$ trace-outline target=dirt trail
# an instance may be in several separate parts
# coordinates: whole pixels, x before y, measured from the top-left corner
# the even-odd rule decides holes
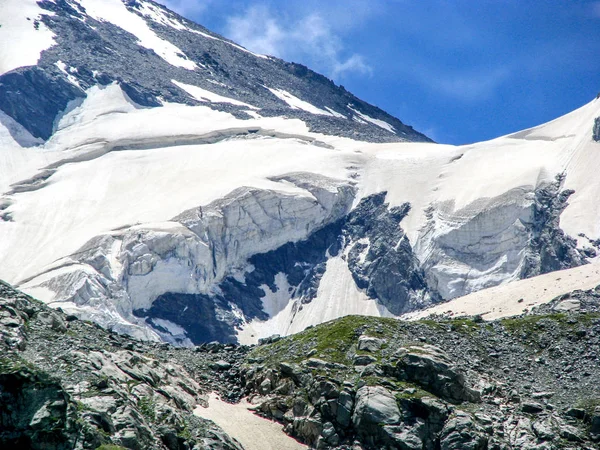
[[[227,434],[241,443],[245,450],[304,450],[309,448],[298,442],[284,433],[280,424],[263,418],[254,414],[250,409],[251,405],[245,400],[237,404],[230,404],[223,401],[216,394],[211,393],[209,397],[209,408],[198,406],[193,413],[203,418],[211,420],[221,427]]]

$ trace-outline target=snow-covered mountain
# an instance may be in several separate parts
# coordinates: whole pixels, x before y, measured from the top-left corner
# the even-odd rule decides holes
[[[545,125],[489,141],[461,147],[435,144],[409,126],[303,66],[252,53],[148,0],[3,0],[0,9],[0,277],[52,305],[120,331],[147,338],[188,344],[214,340],[248,342],[275,333],[285,334],[350,313],[396,316],[490,287],[589,262],[600,244],[600,182],[595,169],[600,166],[600,99]]]

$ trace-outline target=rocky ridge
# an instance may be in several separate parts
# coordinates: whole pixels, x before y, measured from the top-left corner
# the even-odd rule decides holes
[[[264,415],[285,423],[287,432],[317,448],[420,449],[599,449],[600,413],[600,392],[594,380],[600,373],[597,361],[600,342],[600,320],[597,289],[586,293],[586,301],[595,305],[594,312],[565,308],[563,299],[546,311],[490,322],[475,318],[448,319],[439,317],[413,322],[351,316],[314,327],[302,333],[261,346],[250,352],[245,370],[247,392]]]
[[[143,45],[139,37],[107,20],[102,15],[102,7],[85,1],[45,0],[37,2],[42,11],[40,17],[33,18],[54,33],[56,44],[43,52],[36,66],[18,68],[0,76],[0,110],[25,128],[33,136],[44,141],[53,135],[58,118],[83,100],[89,87],[117,83],[132,101],[143,107],[156,108],[167,102],[194,105],[207,105],[217,110],[229,112],[242,119],[252,118],[248,111],[257,110],[265,117],[284,115],[304,120],[312,131],[375,142],[430,141],[427,137],[378,108],[359,99],[327,78],[299,64],[286,62],[277,58],[257,55],[152,1],[124,1],[119,13],[130,22],[136,23],[164,47],[174,49],[175,54],[169,56]],[[190,93],[188,86],[197,87],[221,97],[221,101],[211,101]],[[282,98],[290,95],[309,103],[314,113],[292,106]],[[385,123],[385,127],[377,126],[374,121]]]
[[[301,333],[284,338],[273,336],[252,347],[212,343],[190,348],[138,341],[52,309],[4,284],[0,284],[0,344],[4,348],[0,364],[0,394],[4,407],[0,414],[0,444],[14,448],[95,449],[107,444],[134,449],[242,448],[214,424],[193,415],[194,406],[205,402],[207,394],[214,391],[233,403],[246,396],[259,414],[285,424],[285,431],[313,448],[372,449],[600,449],[600,390],[595,382],[600,374],[598,355],[600,344],[600,289],[573,292],[524,315],[487,323],[477,317],[449,319],[440,316],[414,322],[356,316],[350,316],[310,328]]]

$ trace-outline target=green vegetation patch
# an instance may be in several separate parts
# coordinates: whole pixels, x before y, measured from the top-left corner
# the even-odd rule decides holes
[[[275,343],[258,347],[250,353],[249,358],[258,359],[269,365],[273,365],[283,361],[294,362],[298,363],[312,357],[322,359],[332,363],[351,364],[348,354],[352,347],[356,346],[358,338],[362,333],[384,338],[398,331],[402,323],[396,319],[359,316],[347,316],[315,326],[297,334],[283,338]]]
[[[547,326],[554,324],[563,330],[571,331],[583,325],[588,326],[600,318],[600,313],[584,313],[578,314],[554,313],[545,315],[534,315],[503,319],[500,322],[506,330],[512,333],[524,332],[530,334],[535,334],[540,332],[546,330]]]

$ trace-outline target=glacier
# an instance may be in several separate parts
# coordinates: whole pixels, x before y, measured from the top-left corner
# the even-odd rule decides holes
[[[480,293],[544,276],[550,271],[595,267],[600,236],[600,183],[594,169],[600,165],[600,144],[594,138],[600,107],[599,99],[547,124],[480,143],[458,146],[436,144],[415,130],[305,68],[251,52],[151,2],[138,1],[137,6],[111,0],[112,10],[99,10],[97,0],[71,1],[72,11],[45,0],[35,10],[42,27],[35,49],[22,61],[1,53],[0,100],[0,277],[55,307],[140,338],[190,345],[209,340],[251,343],[271,334],[287,334],[348,314],[400,317],[431,307],[438,312]],[[102,52],[67,45],[73,28],[86,35]],[[3,8],[18,17],[17,0],[9,0]],[[22,107],[39,103],[41,114],[29,115]],[[246,72],[235,75],[230,67],[242,67]],[[111,42],[117,27],[121,37]]]

